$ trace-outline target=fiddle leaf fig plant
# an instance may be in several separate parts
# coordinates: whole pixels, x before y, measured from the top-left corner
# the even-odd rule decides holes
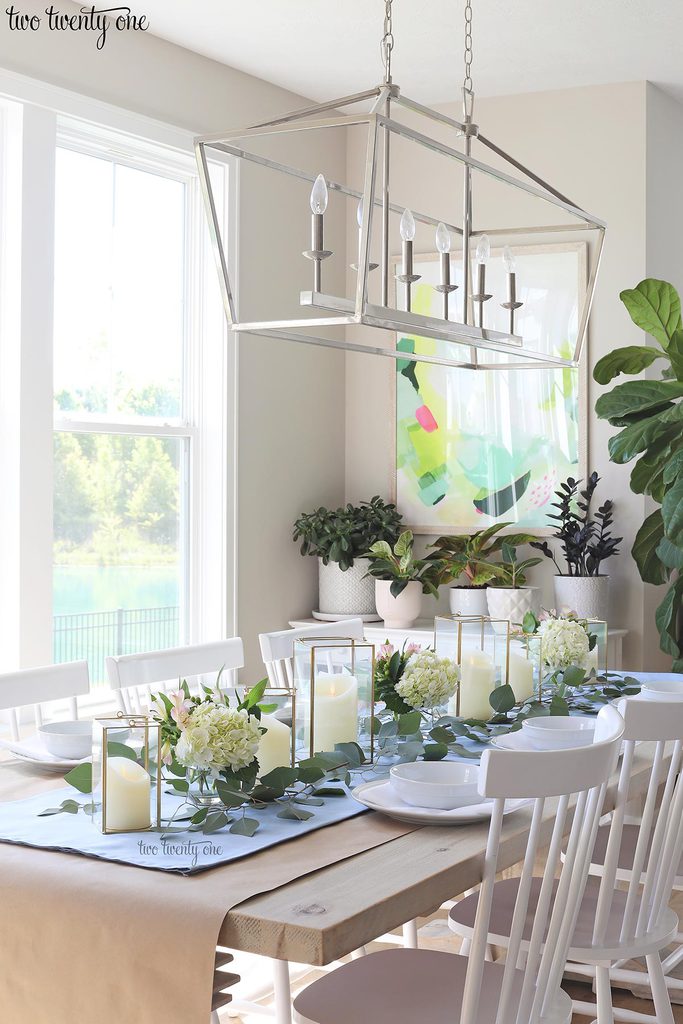
[[[597,400],[596,414],[620,430],[609,441],[610,461],[621,464],[636,460],[630,478],[631,491],[652,497],[659,507],[646,518],[635,538],[632,553],[644,582],[669,585],[667,591],[655,614],[661,649],[672,657],[674,671],[683,672],[683,631],[680,614],[683,597],[683,401],[683,327],[680,296],[670,283],[648,278],[619,295],[634,323],[649,334],[656,344],[648,346],[631,346],[610,352],[596,364],[593,376],[598,383],[607,384],[622,373],[629,375],[640,373],[658,360],[664,362],[660,379],[640,379],[619,384]]]

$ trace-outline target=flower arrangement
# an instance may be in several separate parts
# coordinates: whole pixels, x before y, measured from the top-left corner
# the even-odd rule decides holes
[[[439,657],[433,650],[425,650],[411,655],[408,659],[401,677],[396,686],[396,693],[412,708],[418,710],[430,710],[446,704],[456,691],[460,676],[459,668],[449,659]]]
[[[586,621],[570,616],[553,616],[549,615],[540,621],[538,629],[541,643],[541,652],[544,665],[550,668],[564,670],[574,665],[586,670],[588,665],[589,655],[598,638],[588,632]]]

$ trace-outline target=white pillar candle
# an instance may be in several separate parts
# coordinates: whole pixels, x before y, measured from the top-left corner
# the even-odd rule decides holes
[[[512,687],[517,703],[521,702],[532,696],[534,692],[533,667],[533,661],[510,650],[509,657],[509,664],[508,683]]]
[[[271,715],[263,715],[261,719],[261,725],[268,730],[261,736],[258,750],[259,772],[260,777],[264,776],[277,767],[289,767],[291,763],[291,730],[288,725]]]
[[[334,750],[336,743],[358,741],[358,686],[356,678],[348,673],[326,673],[320,672],[315,679],[314,710],[314,748],[316,752]]]
[[[489,701],[489,696],[495,685],[495,667],[492,657],[483,651],[477,650],[464,655],[461,667],[460,692],[460,717],[488,720],[494,714]]]
[[[151,792],[151,779],[146,769],[136,762],[126,757],[111,757],[107,759],[106,792],[106,828],[121,831],[132,831],[149,829],[151,822],[150,810]]]

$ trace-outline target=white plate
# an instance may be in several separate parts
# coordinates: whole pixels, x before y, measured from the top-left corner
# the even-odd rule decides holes
[[[487,800],[479,804],[466,806],[450,810],[439,810],[427,808],[417,808],[399,801],[391,790],[388,780],[376,780],[361,785],[353,790],[352,795],[359,802],[371,809],[403,822],[413,824],[456,825],[477,822],[489,819],[492,813],[493,801]],[[507,801],[506,814],[528,805],[531,801],[523,799]]]
[[[7,740],[0,741],[0,747],[10,752],[13,756],[22,761],[49,772],[53,772],[62,774],[69,771],[79,764],[91,759],[75,760],[56,757],[48,752],[38,735],[35,734],[15,744],[11,741]]]
[[[381,622],[381,616],[375,613],[369,614],[355,614],[345,613],[341,614],[337,613],[323,613],[319,611],[312,611],[312,617],[317,620],[331,622],[344,621],[353,618],[359,618],[364,622]]]
[[[490,741],[490,745],[502,749],[507,750],[528,751],[536,753],[541,752],[531,744],[523,732],[521,730],[494,737]],[[623,743],[619,755],[621,757],[623,753]],[[580,749],[580,747],[564,748],[567,749]]]

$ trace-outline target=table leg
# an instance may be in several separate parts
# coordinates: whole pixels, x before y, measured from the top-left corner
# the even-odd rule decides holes
[[[275,1018],[276,1024],[291,1024],[292,1020],[291,1013],[291,996],[289,970],[289,965],[287,961],[273,960],[273,969],[275,1004]]]
[[[418,937],[417,922],[415,919],[403,925],[403,944],[405,948],[414,949],[418,949]]]

